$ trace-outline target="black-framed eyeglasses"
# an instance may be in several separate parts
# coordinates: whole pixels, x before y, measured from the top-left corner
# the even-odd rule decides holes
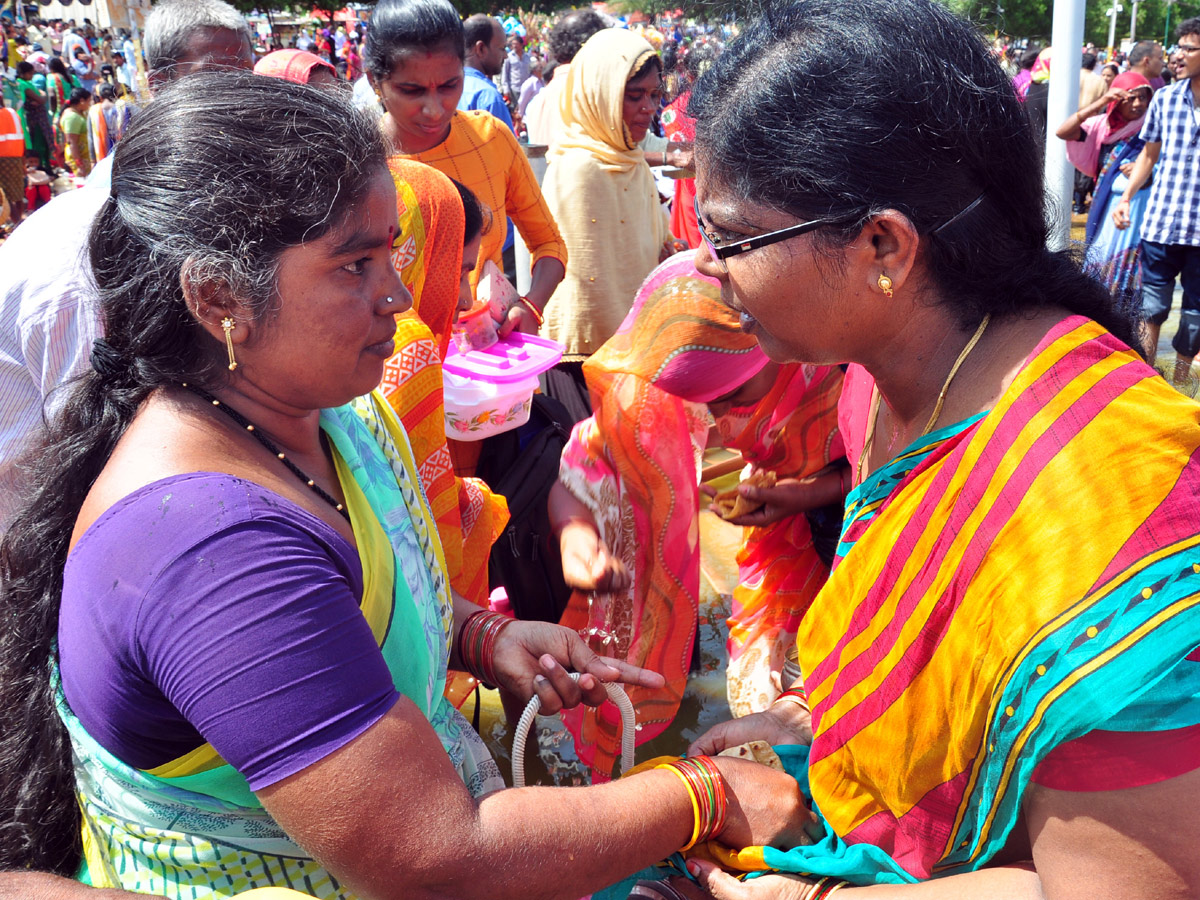
[[[843,223],[847,221],[845,217],[837,218],[824,217],[766,233],[719,245],[707,231],[699,209],[698,196],[694,200],[694,206],[697,223],[700,233],[714,260],[724,267],[726,259],[804,234],[826,225]]]
[[[1200,50],[1200,45],[1185,45],[1179,44],[1176,49],[1184,53],[1189,54]]]

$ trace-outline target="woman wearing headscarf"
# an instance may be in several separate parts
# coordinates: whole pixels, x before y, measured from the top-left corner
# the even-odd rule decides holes
[[[1144,145],[1139,134],[1152,93],[1152,86],[1143,75],[1131,71],[1117,75],[1110,90],[1098,101],[1074,114],[1059,127],[1057,136],[1067,142],[1067,156],[1080,172],[1097,179],[1086,232],[1088,246],[1086,269],[1117,297],[1129,299],[1141,292],[1141,257],[1140,222],[1149,194],[1146,190],[1139,191],[1130,206],[1131,228],[1120,230],[1113,225],[1110,214],[1112,206],[1119,200],[1128,181],[1124,170],[1130,167]]]
[[[608,653],[661,673],[667,681],[664,689],[628,691],[637,711],[639,744],[656,736],[675,718],[687,682],[699,607],[698,471],[713,415],[725,446],[740,451],[746,461],[783,479],[807,479],[813,508],[841,500],[839,472],[824,470],[844,453],[836,422],[843,373],[836,367],[772,364],[721,299],[717,282],[697,273],[690,253],[672,257],[649,275],[619,331],[583,365],[595,414],[575,427],[562,459],[559,482],[551,496],[551,517],[560,535],[566,581],[577,589],[562,622],[595,639]],[[730,707],[737,716],[766,708],[778,694],[777,677],[802,616],[829,575],[818,555],[806,515],[794,514],[745,530],[729,625],[727,691]],[[593,715],[565,715],[582,761],[592,766],[594,779],[610,774],[618,746],[617,719],[603,708]]]
[[[326,60],[310,52],[297,49],[281,49],[267,54],[254,65],[254,74],[280,78],[301,84],[314,84],[323,86],[327,84],[338,84],[336,69]]]
[[[507,502],[478,478],[456,476],[445,430],[442,368],[457,308],[470,304],[471,290],[468,280],[486,225],[480,203],[469,190],[430,166],[393,156],[387,161],[397,193],[398,228],[391,255],[393,264],[414,299],[412,308],[396,317],[395,351],[385,364],[380,391],[405,427],[442,544],[450,583],[460,595],[481,606],[487,606],[489,589],[488,564],[491,548],[509,520]],[[446,684],[446,695],[456,707],[462,704],[477,682],[466,673],[450,672]]]
[[[462,288],[464,259],[470,274],[485,223],[477,200],[468,195],[474,208],[468,216],[460,189],[450,178],[430,166],[393,156],[388,163],[397,191],[399,226],[392,252],[392,262],[415,300],[411,310],[397,317],[395,352],[385,365],[381,391],[406,427],[443,544],[452,587],[476,604],[486,604],[488,591],[487,562],[491,547],[508,520],[505,499],[492,493],[480,479],[455,477],[445,432],[442,389],[442,366]]]
[[[564,237],[570,262],[566,275],[551,297],[545,311],[545,333],[565,346],[564,362],[581,363],[614,334],[624,318],[641,283],[668,250],[663,247],[670,237],[667,219],[659,203],[655,182],[639,146],[659,105],[661,66],[657,53],[644,38],[624,30],[606,29],[590,37],[571,63],[559,108],[565,124],[548,154],[548,169],[542,191]]]

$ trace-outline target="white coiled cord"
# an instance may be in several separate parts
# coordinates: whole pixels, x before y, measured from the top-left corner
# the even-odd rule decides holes
[[[635,747],[635,713],[631,702],[623,689],[615,683],[603,683],[609,697],[620,711],[622,723],[621,730],[621,772],[626,772],[633,767]],[[528,703],[516,727],[513,740],[512,761],[513,787],[525,787],[524,758],[528,734],[540,709],[540,698],[535,694]],[[576,682],[580,677],[580,673],[569,673]]]

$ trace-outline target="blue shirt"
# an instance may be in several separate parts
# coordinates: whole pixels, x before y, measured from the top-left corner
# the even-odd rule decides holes
[[[485,110],[505,123],[515,136],[515,128],[510,112],[499,91],[491,80],[483,72],[468,66],[464,66],[464,90],[456,108],[463,110]],[[507,250],[512,246],[514,237],[513,223],[509,220],[507,224],[507,236],[503,249]]]
[[[1200,246],[1200,113],[1195,105],[1189,81],[1183,80],[1155,92],[1139,137],[1147,143],[1161,142],[1162,147],[1142,225],[1142,239],[1157,243],[1175,245]]]
[[[490,79],[477,69],[467,66],[464,70],[464,90],[456,108],[463,110],[485,110],[504,122],[513,131],[514,125],[509,111],[499,91]]]

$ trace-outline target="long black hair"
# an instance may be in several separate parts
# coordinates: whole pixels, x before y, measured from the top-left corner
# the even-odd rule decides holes
[[[1042,161],[1019,101],[977,30],[934,0],[792,0],[768,7],[696,84],[687,111],[697,119],[697,153],[706,175],[744,197],[801,218],[834,215],[850,221],[846,229],[822,229],[818,238],[836,247],[855,235],[870,216],[892,208],[906,215],[920,233],[933,286],[964,328],[973,328],[988,314],[1012,313],[1057,305],[1094,319],[1134,348],[1139,346],[1132,311],[1115,309],[1109,292],[1081,272],[1078,259],[1068,252],[1049,252]]]
[[[441,51],[453,53],[462,61],[465,57],[463,21],[449,0],[380,0],[374,8],[362,55],[366,71],[377,81],[386,79],[402,56],[412,50]]]
[[[490,209],[480,202],[476,194],[465,185],[454,179],[450,179],[458,192],[464,208],[464,246],[469,243],[485,231],[490,229],[492,218]]]
[[[68,738],[56,712],[51,672],[65,562],[73,527],[84,500],[142,401],[162,386],[186,382],[213,388],[227,372],[220,363],[221,346],[199,326],[186,307],[180,280],[223,285],[259,319],[280,301],[276,290],[278,257],[285,249],[321,236],[348,216],[374,176],[386,170],[386,152],[377,124],[328,91],[243,73],[197,73],[162,91],[132,125],[116,149],[110,193],[91,228],[89,254],[106,339],[92,352],[95,369],[81,377],[24,466],[25,504],[0,544],[0,854],[0,869],[31,868],[73,876],[80,861],[80,824]]]

